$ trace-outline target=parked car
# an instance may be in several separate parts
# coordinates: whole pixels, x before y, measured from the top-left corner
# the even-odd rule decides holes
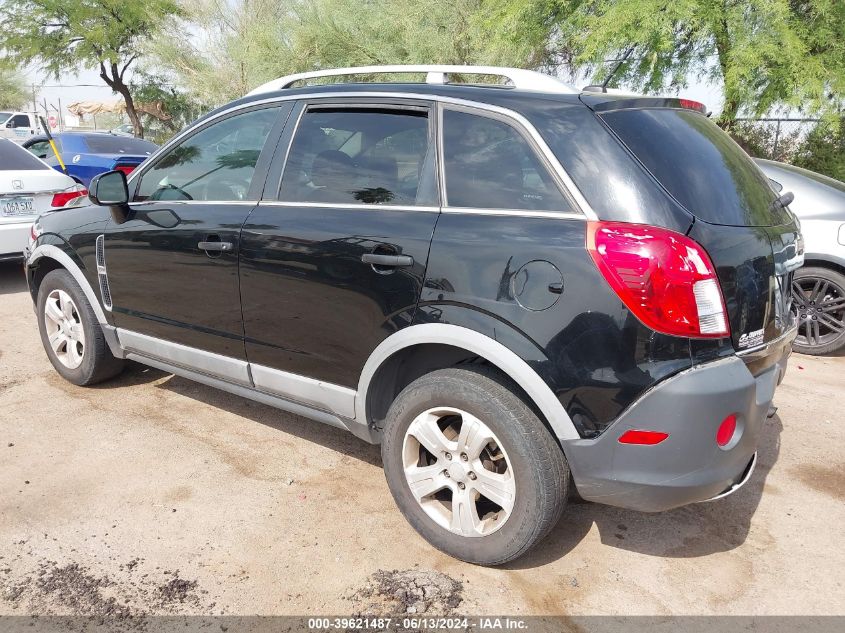
[[[0,260],[21,259],[30,237],[30,229],[39,214],[49,210],[66,206],[72,199],[85,195],[85,189],[68,176],[56,172],[43,162],[9,139],[0,139]]]
[[[15,140],[17,142],[21,142],[40,132],[39,122],[36,114],[31,112],[12,112],[0,125],[0,138],[7,138]]]
[[[776,387],[783,377],[797,327],[789,304],[792,275],[802,261],[798,223],[748,156],[705,116],[702,104],[675,98],[636,98],[577,91],[549,76],[524,70],[457,66],[407,66],[322,71],[278,79],[196,121],[132,173],[108,172],[92,180],[89,206],[41,216],[25,268],[46,353],[58,373],[76,385],[90,385],[115,376],[130,359],[349,431],[380,446],[388,485],[402,513],[427,541],[453,556],[476,563],[501,564],[525,553],[554,527],[564,507],[571,480],[583,499],[650,512],[731,495],[750,478]],[[427,83],[344,84],[292,87],[297,81],[337,76],[421,72]],[[450,74],[501,74],[512,87],[451,85]]]
[[[134,126],[130,123],[124,123],[110,130],[110,133],[115,135],[128,136],[134,137]]]
[[[799,330],[793,349],[802,353],[816,355],[836,352],[845,346],[845,183],[811,171],[780,162],[757,159],[754,160],[774,185],[776,191],[790,191],[796,196],[790,208],[800,220],[805,243],[805,266],[796,273],[793,283],[793,302],[799,317]]]
[[[87,187],[92,177],[98,174],[117,169],[128,175],[139,165],[158,149],[158,145],[145,140],[99,132],[66,132],[53,135],[56,144],[69,175]],[[22,146],[58,170],[62,170],[50,147],[46,135],[39,135],[26,140]]]

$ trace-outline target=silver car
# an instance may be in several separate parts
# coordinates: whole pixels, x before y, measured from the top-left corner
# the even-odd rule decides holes
[[[789,208],[800,220],[805,243],[805,266],[796,272],[793,284],[793,303],[800,317],[799,332],[793,348],[798,352],[816,355],[831,353],[845,346],[845,183],[814,172],[783,163],[760,159],[754,160],[779,192],[791,191],[795,197]]]

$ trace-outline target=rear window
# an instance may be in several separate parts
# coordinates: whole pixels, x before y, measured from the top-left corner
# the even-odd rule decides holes
[[[85,142],[91,153],[116,154],[149,155],[159,148],[156,145],[146,140],[127,137],[104,135],[93,135],[85,137]]]
[[[6,139],[0,139],[0,171],[15,170],[40,170],[51,169],[25,149],[14,143]]]
[[[714,224],[752,226],[770,226],[789,221],[788,213],[779,208],[769,209],[776,196],[767,179],[743,150],[713,122],[699,113],[675,109],[654,109],[621,110],[602,113],[601,117],[628,148],[674,198],[699,219]]]

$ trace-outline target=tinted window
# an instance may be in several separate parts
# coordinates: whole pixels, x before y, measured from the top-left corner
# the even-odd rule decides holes
[[[281,200],[343,204],[434,204],[433,200],[424,198],[431,188],[419,184],[424,177],[428,145],[428,119],[425,111],[376,110],[372,109],[313,109],[303,114],[290,149],[280,192]]]
[[[447,200],[449,206],[491,209],[515,209],[569,211],[570,207],[557,187],[548,171],[526,139],[511,125],[499,120],[456,111],[446,110],[444,117],[444,159]]]
[[[85,143],[91,153],[118,154],[149,155],[157,150],[158,146],[151,142],[140,139],[102,134],[103,135],[90,135],[85,137]]]
[[[30,122],[29,117],[25,115],[16,115],[12,117],[10,122],[12,127],[30,127]]]
[[[602,118],[660,183],[683,205],[693,214],[704,221],[718,224],[760,226],[777,224],[790,219],[784,210],[770,211],[770,205],[776,196],[767,180],[746,153],[709,119],[698,113],[674,109],[642,109],[614,111],[602,114]]]
[[[233,116],[213,124],[183,141],[156,160],[155,165],[144,173],[134,200],[194,200],[227,201],[246,199],[253,177],[259,156],[271,129],[279,114],[276,107],[257,110]]]
[[[7,139],[0,139],[0,170],[34,170],[51,169],[39,160],[25,149]]]

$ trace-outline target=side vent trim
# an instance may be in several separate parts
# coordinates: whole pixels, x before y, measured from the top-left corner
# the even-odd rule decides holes
[[[104,235],[99,235],[96,240],[96,259],[97,271],[101,295],[104,307],[108,311],[112,311],[112,300],[108,280],[105,260],[104,243]]]

